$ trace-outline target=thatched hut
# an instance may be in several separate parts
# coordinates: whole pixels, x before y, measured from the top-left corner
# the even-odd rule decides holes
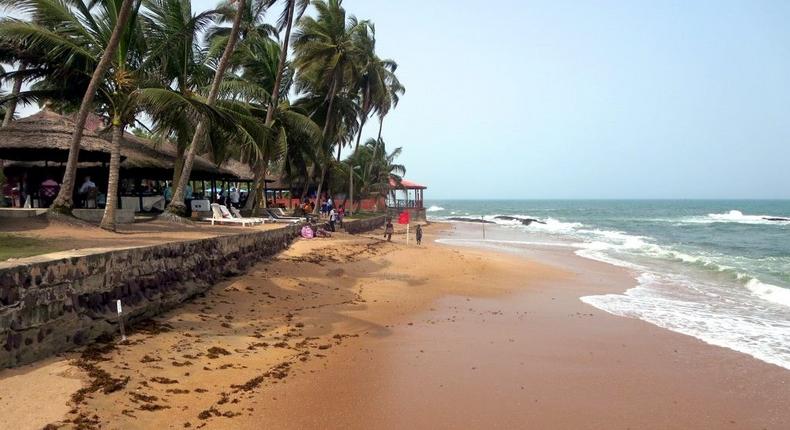
[[[69,117],[45,109],[37,114],[15,121],[7,127],[0,130],[0,160],[4,160],[3,170],[7,178],[21,186],[19,192],[31,195],[35,200],[39,184],[48,179],[60,180],[63,176],[71,139],[75,124]],[[167,181],[171,180],[178,158],[176,148],[168,142],[158,143],[125,132],[121,147],[121,195],[141,197],[148,195],[161,195]],[[78,167],[78,179],[90,176],[100,189],[106,190],[110,152],[110,135],[104,128],[102,118],[91,116],[82,139]],[[196,157],[190,179],[192,189],[201,196],[213,201],[217,192],[252,180],[252,174],[244,163],[232,162],[220,167],[205,157]]]
[[[49,110],[45,109],[38,113],[28,117],[14,121],[0,131],[0,160],[63,162],[67,161],[72,136],[74,129],[74,122],[67,118]],[[96,132],[86,129],[81,142],[80,161],[109,161],[110,149],[110,143],[106,140],[101,138]]]

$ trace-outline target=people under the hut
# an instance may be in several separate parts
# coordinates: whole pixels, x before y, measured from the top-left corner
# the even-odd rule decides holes
[[[236,187],[232,187],[229,194],[230,206],[237,208],[239,208],[240,200],[240,194],[237,188]]]
[[[173,190],[171,182],[167,181],[169,182],[166,182],[166,185],[163,192],[163,197],[165,198],[166,204],[168,204],[169,205],[172,200],[173,196]]]
[[[92,181],[90,176],[85,176],[84,180],[78,191],[78,195],[79,195],[82,202],[82,206],[86,208],[96,208],[97,204],[98,190],[96,184]]]
[[[3,187],[3,196],[8,199],[11,207],[21,207],[21,195],[19,182],[16,177],[8,177]]]
[[[193,198],[193,189],[190,183],[187,183],[187,184],[184,191],[184,197],[186,201],[192,200]]]
[[[54,201],[60,189],[60,185],[51,177],[47,177],[40,185],[39,192],[39,201],[40,207],[49,207]]]

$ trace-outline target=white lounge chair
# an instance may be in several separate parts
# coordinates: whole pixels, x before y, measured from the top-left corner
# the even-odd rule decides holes
[[[228,208],[223,205],[219,205],[223,215],[228,209],[231,214],[233,218],[250,220],[250,221],[262,224],[265,224],[267,220],[265,218],[255,217],[244,217],[241,213],[237,208],[233,207]]]
[[[263,221],[259,219],[238,218],[234,218],[230,212],[225,206],[214,203],[211,204],[212,216],[211,218],[204,218],[203,221],[209,221],[213,226],[215,223],[226,224],[224,223],[233,224],[239,224],[243,226],[251,225],[251,226],[257,223],[263,223]]]

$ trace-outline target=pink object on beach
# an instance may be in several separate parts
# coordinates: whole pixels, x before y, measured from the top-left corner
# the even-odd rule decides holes
[[[313,230],[308,226],[303,226],[301,230],[301,236],[306,239],[312,239],[314,236]]]

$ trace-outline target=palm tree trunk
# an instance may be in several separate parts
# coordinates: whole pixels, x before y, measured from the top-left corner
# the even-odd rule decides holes
[[[351,206],[350,215],[353,215],[354,209],[354,189],[353,166],[352,162],[354,157],[353,156],[357,153],[360,142],[363,129],[367,119],[367,114],[360,119],[360,127],[358,131],[355,148],[349,163],[349,197],[351,201]]]
[[[312,178],[313,174],[315,171],[315,166],[311,167],[313,168],[305,168],[304,177],[304,186],[302,189],[302,199],[304,200],[305,197],[309,198],[311,197],[306,194],[310,191],[310,178]]]
[[[384,118],[382,115],[380,118],[380,122],[378,134],[377,141],[380,141],[381,139],[382,132],[383,126],[383,122]]]
[[[272,93],[270,102],[267,110],[266,125],[270,125],[273,120],[275,111],[279,100],[279,93],[284,69],[288,51],[296,0],[288,0],[288,13],[286,31],[280,53],[278,63],[278,68]]]
[[[288,182],[289,188],[288,192],[289,200],[289,210],[293,210],[293,181],[289,176]]]
[[[252,167],[253,172],[254,176],[252,185],[249,190],[247,199],[244,206],[245,210],[253,211],[255,209],[257,201],[257,192],[259,188],[261,173],[257,162]]]
[[[255,194],[255,203],[254,207],[255,209],[268,207],[268,203],[266,197],[266,191],[267,193],[266,184],[266,178],[268,161],[264,160],[261,164],[261,168],[257,170],[260,172],[256,175]]]
[[[120,161],[120,150],[124,127],[119,117],[116,116],[113,120],[112,125],[112,142],[108,181],[106,204],[100,227],[106,230],[116,231],[117,227],[116,219],[118,200],[118,192]]]
[[[336,95],[338,80],[336,76],[333,76],[332,82],[330,86],[329,102],[325,119],[325,123],[323,128],[322,135],[325,144],[328,136],[329,127],[331,122],[335,96]],[[331,160],[331,154],[324,158],[326,165],[321,167],[321,177],[316,195],[317,203],[314,210],[314,213],[318,213],[320,206],[320,197],[324,181],[326,171]]]
[[[176,150],[177,151],[176,158],[174,165],[173,179],[172,180],[171,186],[175,186],[179,182],[181,173],[183,168],[184,161],[184,157],[186,150],[185,148],[179,146]]]
[[[14,97],[10,102],[6,109],[5,115],[4,119],[2,123],[2,128],[7,127],[13,119],[13,116],[16,110],[17,105],[17,101]],[[22,77],[23,76],[19,75],[14,79],[14,82],[10,96],[15,97],[20,93],[23,81]],[[26,68],[26,63],[21,62],[19,67],[18,72],[23,72]]]
[[[316,214],[319,212],[320,208],[320,199],[325,178],[326,172],[326,167],[322,168],[321,177],[318,185],[316,197],[316,204],[313,213]]]
[[[70,214],[73,206],[73,195],[81,140],[87,118],[92,108],[93,100],[101,80],[110,64],[117,49],[122,34],[130,17],[134,0],[123,0],[115,26],[107,46],[99,62],[94,71],[82,101],[76,121],[74,132],[72,136],[66,167],[60,190],[50,210],[56,212]]]
[[[184,166],[178,183],[173,194],[173,200],[168,208],[168,212],[173,215],[182,216],[186,214],[186,208],[184,200],[185,188],[189,180],[197,151],[204,139],[207,128],[205,120],[200,120],[198,124],[190,146],[184,161]],[[227,44],[218,64],[206,104],[211,107],[215,104],[225,72],[229,65],[230,58],[234,51],[239,35],[242,16],[244,12],[246,0],[238,0],[237,10]]]

